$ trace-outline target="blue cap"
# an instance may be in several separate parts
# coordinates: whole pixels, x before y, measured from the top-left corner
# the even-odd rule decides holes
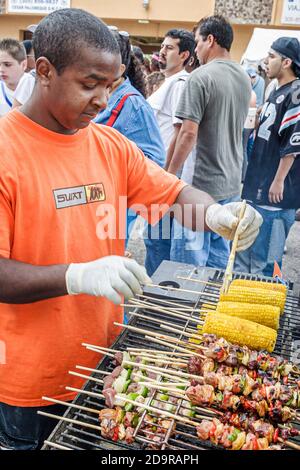
[[[289,37],[281,37],[276,40],[272,43],[271,49],[280,54],[292,60],[293,63],[298,67],[300,67],[300,44],[297,38]]]

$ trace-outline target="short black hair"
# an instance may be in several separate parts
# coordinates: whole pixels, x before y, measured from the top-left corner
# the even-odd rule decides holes
[[[138,46],[132,46],[132,51],[136,58],[138,59],[140,63],[144,65],[145,61],[144,56],[142,49]]]
[[[121,55],[122,64],[126,65],[125,66],[125,70],[123,74],[124,79],[128,77],[132,85],[146,98],[146,84],[144,74],[141,67],[141,64],[135,55],[132,50],[129,36],[125,36],[115,29],[112,33],[116,39],[118,43]]]
[[[26,51],[22,43],[12,38],[5,38],[1,40],[0,41],[0,50],[7,53],[20,64],[22,61],[26,60]]]
[[[209,35],[213,36],[219,46],[225,49],[229,52],[233,41],[233,30],[231,25],[226,19],[226,18],[220,15],[216,15],[212,16],[206,17],[199,21],[197,29],[205,42]]]
[[[62,73],[65,69],[80,60],[80,56],[82,47],[87,45],[100,50],[114,54],[120,54],[119,48],[117,42],[106,25],[95,16],[81,9],[68,8],[55,11],[44,18],[38,25],[33,36],[33,47],[36,60],[40,57],[46,57],[55,68],[58,74]]]
[[[170,37],[173,39],[179,39],[179,44],[178,42],[179,49],[179,53],[187,51],[189,52],[189,56],[185,61],[183,65],[185,66],[187,64],[195,49],[196,45],[195,39],[193,34],[187,30],[183,29],[170,29],[165,35],[165,37]]]

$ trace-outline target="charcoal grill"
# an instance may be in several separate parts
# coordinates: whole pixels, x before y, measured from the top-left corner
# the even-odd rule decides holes
[[[221,284],[224,276],[224,271],[208,268],[196,268],[191,265],[164,261],[153,276],[153,283],[167,287],[176,287],[196,292],[186,292],[149,287],[143,291],[159,305],[161,300],[167,300],[198,309],[205,303],[211,301],[210,293],[218,293],[218,288],[207,284],[197,284],[191,281],[178,279],[178,277],[190,277],[204,281],[210,281]],[[134,444],[127,444],[121,441],[115,443],[110,440],[103,438],[98,430],[88,429],[79,424],[69,423],[61,419],[54,430],[45,443],[43,449],[96,450],[136,450],[148,448],[153,444],[152,438],[143,432],[140,425],[145,417],[146,411],[144,411],[136,431]],[[281,318],[277,341],[274,353],[294,362],[298,363],[300,358],[297,356],[300,344],[300,299],[296,291],[297,287],[290,283],[285,309],[285,313]],[[171,427],[157,448],[171,450],[203,450],[219,448],[207,441],[201,441],[197,438],[195,427],[190,425],[177,422],[175,432],[171,432]],[[184,319],[169,317],[164,314],[146,308],[136,308],[133,312],[142,314],[145,318],[132,316],[129,324],[139,328],[161,332],[160,325],[161,320],[172,322],[176,328],[184,330],[192,325]],[[119,336],[111,348],[124,351],[128,348],[150,348],[168,352],[171,349],[148,339],[145,345],[145,335],[125,329]],[[105,407],[104,399],[92,394],[102,394],[102,386],[88,379],[81,391],[92,393],[90,396],[81,392],[76,397],[73,404],[100,410]],[[63,417],[99,426],[97,415],[81,410],[76,409],[69,406]],[[116,365],[111,357],[105,356],[99,363],[97,367],[97,373],[93,373],[90,377],[103,378],[100,371],[111,372]],[[265,277],[234,274],[235,278],[253,279],[268,281],[273,281]],[[171,332],[165,332],[170,336],[181,340],[181,335]],[[291,439],[294,443],[300,444],[299,437]],[[153,391],[150,397],[154,398],[157,392]],[[297,423],[293,423],[294,427],[299,427]],[[206,416],[205,412],[201,411],[201,415]]]

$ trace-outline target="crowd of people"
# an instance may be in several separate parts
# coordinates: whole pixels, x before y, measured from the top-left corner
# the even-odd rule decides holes
[[[35,29],[32,41],[21,43],[9,37],[0,41],[0,338],[6,352],[0,359],[0,447],[7,449],[38,449],[56,423],[36,413],[45,407],[43,395],[66,401],[74,399],[74,393],[66,392],[65,386],[81,387],[82,379],[67,374],[77,363],[94,368],[99,358],[98,353],[81,348],[81,342],[110,346],[121,330],[113,324],[122,320],[121,299],[138,294],[162,261],[167,259],[220,268],[226,267],[232,238],[239,227],[237,271],[271,275],[272,262],[281,262],[285,241],[300,203],[300,169],[298,156],[300,152],[300,113],[299,94],[300,46],[296,39],[281,38],[274,42],[266,59],[266,72],[270,79],[278,79],[278,84],[263,105],[258,124],[252,132],[255,136],[247,170],[243,173],[244,156],[243,135],[249,113],[255,106],[255,83],[247,72],[229,56],[234,34],[230,23],[220,15],[202,19],[192,31],[172,29],[166,33],[159,51],[148,62],[139,48],[132,46],[129,33],[107,25],[83,10],[70,8],[57,11],[45,17]],[[126,244],[138,213],[145,219],[146,270],[125,254]],[[241,192],[248,203],[240,225]],[[57,415],[65,410],[59,405],[50,405]]]

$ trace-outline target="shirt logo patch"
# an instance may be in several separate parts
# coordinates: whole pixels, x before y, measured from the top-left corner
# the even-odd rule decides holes
[[[65,188],[53,190],[56,207],[58,209],[91,203],[104,201],[106,198],[104,187],[102,183],[95,183],[82,186],[73,187],[69,188]]]
[[[292,146],[296,146],[300,144],[300,132],[297,132],[293,134],[292,135],[290,139],[290,143]]]
[[[283,95],[281,95],[276,99],[276,103],[279,104],[283,102],[285,98],[285,96]]]

